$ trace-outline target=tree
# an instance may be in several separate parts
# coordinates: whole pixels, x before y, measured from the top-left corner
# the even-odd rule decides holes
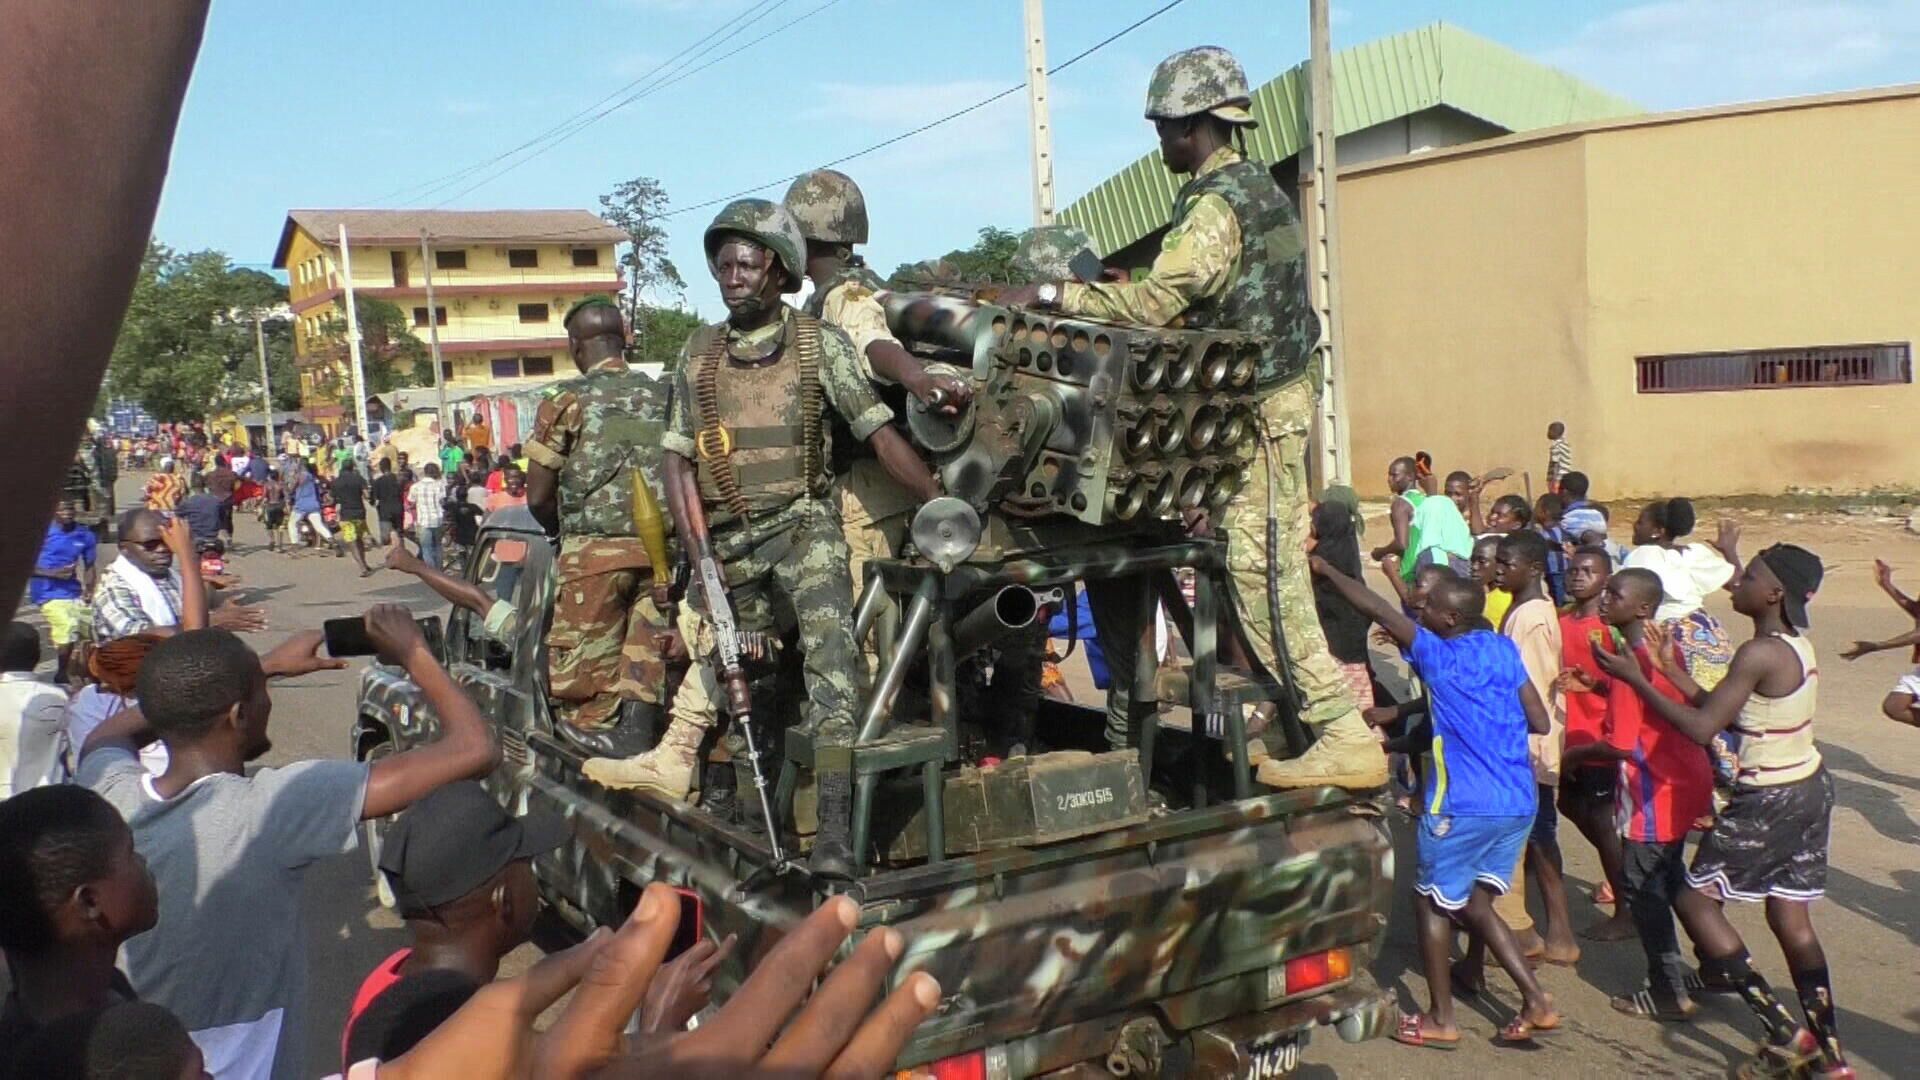
[[[693,332],[703,324],[697,313],[678,308],[649,307],[644,309],[640,328],[634,336],[630,357],[634,363],[658,363],[670,370],[676,366],[683,346]]]
[[[276,405],[298,407],[299,384],[291,365],[291,331],[285,319],[271,316],[287,302],[286,288],[268,274],[232,267],[226,255],[217,251],[181,253],[151,241],[114,349],[107,385],[112,396],[136,399],[156,418],[165,421],[204,419],[210,412],[259,407],[260,389],[253,323],[256,317],[264,319]]]
[[[637,337],[643,332],[645,315],[656,309],[643,306],[639,300],[643,292],[669,287],[678,294],[686,285],[677,268],[668,255],[668,238],[661,221],[669,204],[668,196],[657,180],[643,176],[619,184],[610,194],[599,196],[603,217],[629,234],[632,242],[618,260],[628,279],[628,290],[623,309]]]
[[[978,239],[972,247],[952,251],[940,259],[911,264],[902,264],[892,273],[895,280],[909,278],[923,280],[930,278],[975,284],[999,283],[1004,284],[1017,283],[1018,279],[1012,268],[1012,258],[1018,247],[1020,234],[993,226],[988,226],[979,230]]]
[[[398,306],[381,299],[356,294],[355,303],[367,394],[381,394],[400,388],[432,384],[431,350],[412,333],[407,316]],[[344,315],[335,315],[321,321],[320,336],[327,343],[325,347],[336,359],[348,358],[348,328]]]

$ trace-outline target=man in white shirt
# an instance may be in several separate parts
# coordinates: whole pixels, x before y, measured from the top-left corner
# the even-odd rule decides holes
[[[62,691],[35,678],[34,672],[40,661],[40,640],[36,627],[14,620],[0,634],[0,799],[11,797],[14,793],[63,779],[61,737],[66,698]]]

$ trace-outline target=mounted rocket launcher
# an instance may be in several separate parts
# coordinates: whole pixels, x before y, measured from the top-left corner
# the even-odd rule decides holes
[[[974,399],[959,415],[944,415],[910,400],[906,419],[915,443],[930,453],[948,492],[982,512],[999,509],[1026,518],[1065,516],[1095,527],[1176,519],[1184,511],[1204,508],[1218,513],[1241,488],[1257,447],[1257,370],[1270,339],[1237,332],[1138,327],[995,305],[986,289],[969,298],[942,289],[931,293],[892,292],[882,297],[891,330],[915,354],[955,365],[973,382]]]

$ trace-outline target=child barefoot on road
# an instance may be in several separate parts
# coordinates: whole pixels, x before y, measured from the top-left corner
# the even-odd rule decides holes
[[[1423,966],[1429,993],[1428,1013],[1403,1016],[1393,1038],[1412,1046],[1452,1050],[1461,1039],[1454,1014],[1448,961],[1455,922],[1483,941],[1522,992],[1522,1009],[1499,1033],[1499,1043],[1524,1043],[1561,1027],[1561,1017],[1525,962],[1520,945],[1493,909],[1492,897],[1508,891],[1510,876],[1534,825],[1537,800],[1526,735],[1550,730],[1546,708],[1531,685],[1514,643],[1479,626],[1484,599],[1478,584],[1452,576],[1441,577],[1429,588],[1418,625],[1392,603],[1314,557],[1309,566],[1395,639],[1427,688],[1433,728],[1433,779],[1419,826],[1418,915]]]

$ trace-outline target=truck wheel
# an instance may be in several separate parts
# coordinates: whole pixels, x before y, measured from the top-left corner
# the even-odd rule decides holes
[[[359,825],[361,845],[368,858],[379,903],[388,910],[397,910],[397,899],[388,880],[380,868],[383,840],[392,823],[390,818],[362,820]],[[394,753],[396,748],[390,739],[383,739],[363,750],[360,756],[361,762],[370,765]]]

